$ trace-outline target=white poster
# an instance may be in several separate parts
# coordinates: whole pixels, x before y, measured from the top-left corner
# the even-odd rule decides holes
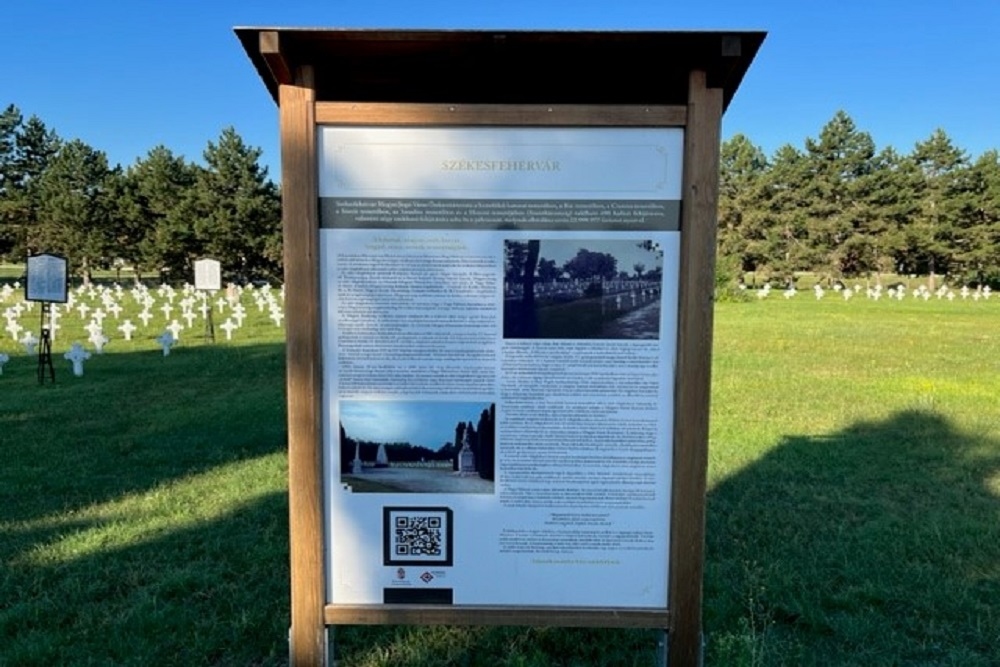
[[[67,269],[67,259],[61,256],[47,253],[27,257],[25,299],[29,301],[36,301],[62,303],[67,301],[68,278]]]
[[[427,604],[666,609],[683,131],[678,129],[319,128],[318,133],[327,548],[328,600],[331,604]]]
[[[194,268],[194,285],[197,290],[216,291],[221,289],[221,265],[218,260],[205,258],[207,259],[196,260],[193,264]]]

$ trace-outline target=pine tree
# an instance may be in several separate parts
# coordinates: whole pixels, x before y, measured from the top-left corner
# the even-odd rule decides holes
[[[759,241],[764,237],[767,161],[763,151],[742,134],[738,134],[722,144],[720,156],[720,177],[718,219],[718,252],[722,261],[732,260],[739,266],[740,271],[755,270],[763,258],[754,253],[754,239]]]
[[[38,223],[39,194],[38,187],[39,179],[59,149],[61,142],[56,133],[48,128],[34,115],[25,122],[18,108],[11,104],[0,116],[0,256],[21,261],[28,254],[38,249],[29,246],[28,239]]]
[[[125,172],[119,204],[119,222],[117,236],[125,260],[133,264],[138,277],[144,270],[165,270],[166,275],[189,281],[190,261],[200,253],[194,229],[181,204],[188,198],[196,178],[196,168],[162,145],[153,148]]]
[[[937,128],[927,140],[917,143],[912,154],[913,159],[923,175],[916,194],[920,206],[913,220],[906,228],[908,244],[912,250],[912,264],[908,267],[912,272],[929,274],[929,287],[933,289],[937,274],[949,272],[955,258],[954,238],[960,210],[968,204],[965,200],[970,190],[965,172],[968,165],[968,158],[964,152],[955,146],[943,130]]]
[[[808,206],[801,193],[807,188],[810,177],[810,166],[806,156],[790,145],[784,145],[776,151],[771,161],[771,167],[763,178],[764,198],[761,214],[750,247],[758,271],[762,271],[767,280],[776,275],[782,283],[789,284],[793,281],[795,272],[812,268],[817,259],[812,244]]]
[[[108,194],[114,190],[109,186],[116,173],[109,168],[105,154],[92,148],[79,140],[74,140],[62,146],[38,180],[38,226],[29,232],[28,247],[39,250],[62,253],[69,258],[71,267],[88,283],[95,268],[107,265],[115,252],[110,220],[111,204]]]
[[[22,117],[19,111],[14,105],[9,105],[0,115],[0,258],[12,256],[18,235],[17,228],[20,207],[17,203],[15,182],[17,177],[15,152],[17,133],[22,121]]]
[[[226,128],[216,144],[210,141],[204,155],[206,167],[198,171],[194,186],[184,208],[189,215],[204,253],[219,260],[232,278],[241,282],[262,278],[271,279],[280,278],[281,256],[281,221],[279,189],[267,178],[267,169],[259,164],[261,149],[247,146],[233,128]]]
[[[956,233],[956,261],[962,268],[961,280],[978,284],[991,283],[1000,285],[1000,151],[990,150],[981,155],[972,165],[968,173],[970,192],[958,222]]]
[[[829,258],[828,268],[835,277],[856,273],[864,268],[862,257],[864,253],[864,224],[870,213],[866,210],[866,177],[872,173],[875,145],[869,134],[858,130],[853,121],[844,111],[838,111],[822,129],[817,140],[806,139],[806,151],[810,174],[802,194],[807,203],[814,248],[819,254]]]
[[[495,410],[495,404],[491,404],[490,408],[482,411],[478,424],[478,449],[476,463],[480,478],[493,480],[495,476],[495,424],[494,420]]]
[[[866,217],[863,221],[863,234],[859,239],[859,266],[870,276],[874,274],[875,283],[880,285],[882,274],[895,271],[899,256],[905,246],[903,230],[915,214],[918,207],[914,194],[919,180],[919,174],[913,161],[900,155],[890,147],[883,150],[875,157],[871,173],[865,177],[864,192],[867,200]]]

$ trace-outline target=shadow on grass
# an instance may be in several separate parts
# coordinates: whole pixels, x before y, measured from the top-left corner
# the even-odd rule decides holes
[[[286,656],[288,566],[286,493],[273,491],[284,484],[286,439],[284,345],[196,346],[176,349],[168,358],[156,351],[94,355],[80,379],[57,367],[57,383],[38,386],[33,363],[7,366],[0,392],[0,664],[178,664],[259,665],[271,655],[279,665]],[[240,490],[245,469],[270,486]],[[227,484],[226,497],[212,498],[216,484]]]
[[[820,665],[996,665],[1000,628],[1000,485],[1000,443],[959,431],[941,415],[908,410],[876,423],[859,423],[834,435],[819,437],[788,437],[763,459],[712,489],[707,503],[706,627],[709,637],[709,664]]]
[[[177,667],[279,665],[287,664],[288,593],[287,502],[284,492],[265,495],[226,517],[147,537],[123,548],[106,548],[57,563],[7,565],[0,581],[5,598],[0,610],[0,664],[27,667],[57,665],[173,666]]]
[[[94,355],[87,363],[84,377],[74,378],[61,358],[55,384],[38,385],[33,359],[29,368],[8,369],[0,389],[3,405],[0,424],[0,521],[18,522],[67,513],[230,462],[285,450],[286,442],[284,348],[283,344],[244,346],[203,346],[178,349],[167,358],[157,351]]]

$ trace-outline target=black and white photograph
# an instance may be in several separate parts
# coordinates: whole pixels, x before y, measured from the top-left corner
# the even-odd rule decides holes
[[[533,239],[529,240],[505,240],[504,245],[504,338],[595,339],[658,339],[660,334],[661,297],[663,274],[663,249],[653,240]]]

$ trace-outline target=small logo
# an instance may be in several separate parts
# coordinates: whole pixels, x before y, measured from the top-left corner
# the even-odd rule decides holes
[[[404,568],[398,568],[396,572],[397,579],[401,580],[405,579],[406,575],[406,572]]]
[[[420,577],[420,579],[426,583],[430,583],[434,578],[434,576],[429,572],[425,571]]]

